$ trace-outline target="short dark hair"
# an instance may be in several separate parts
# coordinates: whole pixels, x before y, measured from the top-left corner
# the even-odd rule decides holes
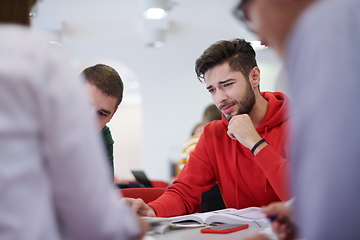
[[[233,71],[240,71],[247,80],[249,79],[249,74],[252,69],[257,66],[256,58],[256,54],[253,48],[250,43],[242,39],[237,38],[232,40],[222,40],[215,43],[205,50],[201,56],[196,60],[195,69],[198,79],[203,83],[205,72],[213,68],[226,62],[228,62],[230,67]]]
[[[36,0],[2,0],[4,1],[0,1],[0,23],[20,24],[23,25],[29,26],[30,24],[30,16],[29,14],[32,8],[36,2]]]
[[[82,73],[85,77],[88,83],[92,84],[99,88],[103,93],[118,99],[116,107],[120,104],[123,98],[123,94],[124,86],[121,78],[115,69],[111,67],[104,64],[96,64],[98,65],[91,66],[83,70]]]

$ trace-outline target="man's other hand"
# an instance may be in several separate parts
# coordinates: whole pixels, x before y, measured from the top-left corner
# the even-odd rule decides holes
[[[279,240],[288,240],[295,239],[296,235],[296,230],[293,217],[292,211],[292,207],[291,205],[287,206],[284,202],[276,202],[268,205],[267,207],[263,207],[262,210],[265,214],[267,217],[276,216],[275,221],[274,219],[271,223],[273,231],[277,234]]]
[[[153,217],[157,217],[156,216],[154,209],[147,205],[142,199],[138,198],[137,199],[133,198],[122,198],[121,201],[125,201],[127,203],[131,206],[132,210],[141,216]]]

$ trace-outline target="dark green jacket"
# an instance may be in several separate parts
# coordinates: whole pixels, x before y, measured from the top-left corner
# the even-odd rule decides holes
[[[105,149],[107,154],[109,166],[113,177],[114,173],[114,169],[113,158],[114,160],[113,153],[113,147],[114,141],[111,134],[109,127],[108,127],[105,125],[101,132],[102,137],[103,137]]]

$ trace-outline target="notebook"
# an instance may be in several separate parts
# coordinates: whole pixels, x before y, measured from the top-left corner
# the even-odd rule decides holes
[[[150,181],[145,174],[144,171],[140,170],[133,170],[131,171],[135,178],[137,182],[138,182],[142,185],[144,186],[142,187],[153,187],[153,186]]]

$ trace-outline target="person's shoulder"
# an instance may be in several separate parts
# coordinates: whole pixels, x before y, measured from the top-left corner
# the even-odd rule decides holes
[[[9,24],[5,24],[0,27],[1,38],[1,42],[3,45],[10,44],[19,51],[23,52],[27,49],[32,52],[35,52],[33,48],[41,48],[46,47],[50,40],[48,35],[35,29],[28,27],[17,25]]]
[[[114,141],[111,134],[110,128],[106,125],[105,125],[103,129],[101,131],[101,135],[102,135],[104,140],[106,144],[113,144],[114,142]]]
[[[11,24],[4,24],[0,26],[0,45],[2,54],[12,58],[15,62],[15,58],[18,58],[18,64],[26,64],[30,62],[33,69],[39,66],[46,66],[50,65],[55,62],[57,64],[65,62],[67,59],[61,47],[59,47],[59,44],[55,44],[51,42],[51,37],[45,33],[29,27],[22,26]]]
[[[308,24],[308,28],[315,25],[315,27],[324,27],[324,23],[329,25],[342,19],[346,18],[351,17],[351,13],[354,7],[360,7],[360,2],[357,0],[318,0],[313,3],[304,13],[300,18],[303,24]],[[334,19],[334,12],[336,12],[338,17]]]
[[[106,124],[101,131],[101,132],[103,135],[107,135],[110,134],[111,136],[111,132],[110,129]]]
[[[27,27],[8,24],[0,25],[0,53],[1,51],[0,60],[2,66],[1,70],[3,73],[7,73],[12,77],[12,81],[16,81],[23,82],[32,79],[33,83],[40,81],[41,77],[35,75],[42,73],[41,68],[43,68],[44,62],[49,63],[48,58],[43,57],[49,52],[45,50],[48,44],[46,38],[40,33]]]
[[[357,0],[318,0],[317,2],[316,0],[310,9],[311,10],[316,11],[320,11],[329,12],[329,11],[333,13],[334,10],[347,9],[350,7],[359,6],[360,4],[360,2]]]

